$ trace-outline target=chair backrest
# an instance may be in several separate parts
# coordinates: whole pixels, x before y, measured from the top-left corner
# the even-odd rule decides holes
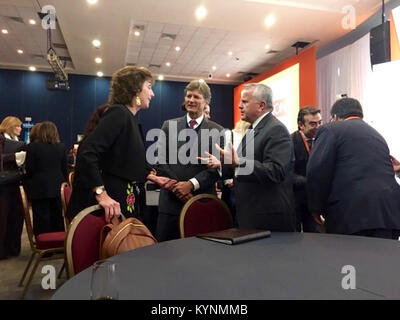
[[[60,189],[61,195],[62,212],[64,219],[65,230],[67,230],[70,223],[70,222],[66,215],[67,207],[68,204],[72,193],[72,189],[70,185],[68,183],[64,182],[61,185],[61,191]]]
[[[68,183],[71,189],[72,189],[74,177],[74,171],[71,171],[68,175]]]
[[[34,250],[36,249],[36,242],[33,230],[32,220],[33,214],[32,207],[28,199],[24,188],[21,184],[19,187],[22,205],[23,211],[24,220],[25,220],[26,229],[31,248]]]
[[[229,209],[225,203],[214,195],[208,194],[200,194],[190,199],[186,204],[185,204],[180,213],[180,234],[181,238],[194,236],[199,234],[227,229],[233,227],[232,218]]]
[[[65,249],[69,275],[72,276],[92,265],[95,261],[99,260],[100,242],[101,232],[106,223],[102,209],[101,205],[94,205],[83,210],[72,220],[68,229],[65,244]],[[101,216],[91,214],[97,211],[101,212]]]

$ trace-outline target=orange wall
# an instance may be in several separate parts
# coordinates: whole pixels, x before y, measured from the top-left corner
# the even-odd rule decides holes
[[[315,106],[316,102],[316,47],[311,47],[292,57],[269,70],[246,82],[234,88],[234,99],[233,120],[234,124],[240,120],[240,112],[238,108],[240,100],[240,94],[242,87],[245,83],[258,82],[270,77],[298,63],[299,63],[300,101],[300,107],[311,105]]]
[[[391,11],[390,13],[390,37],[391,57],[391,61],[398,60],[400,60],[400,46],[396,32],[396,29],[393,20],[393,16]]]

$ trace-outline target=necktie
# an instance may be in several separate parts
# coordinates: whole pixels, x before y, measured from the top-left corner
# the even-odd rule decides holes
[[[194,128],[197,123],[196,120],[193,119],[189,121],[189,126],[191,129],[195,129]]]
[[[310,150],[311,150],[313,142],[313,139],[307,139],[306,141],[308,145]]]

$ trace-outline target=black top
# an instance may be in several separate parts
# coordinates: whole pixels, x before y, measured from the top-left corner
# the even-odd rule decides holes
[[[40,142],[34,142],[29,144],[24,148],[27,153],[25,162],[26,166],[26,174],[24,184],[26,188],[27,194],[30,199],[41,199],[58,197],[60,194],[60,187],[62,182],[67,181],[67,152],[64,144],[60,143],[53,144]]]

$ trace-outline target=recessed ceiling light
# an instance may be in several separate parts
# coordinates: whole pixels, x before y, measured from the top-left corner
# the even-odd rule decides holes
[[[36,25],[36,21],[34,19],[30,19],[29,22],[29,24],[34,25]]]
[[[8,30],[7,29],[3,29],[0,31],[4,34],[8,34]]]
[[[267,50],[271,49],[270,48],[270,45],[268,44],[267,44],[263,47]]]
[[[163,79],[164,81],[164,76],[163,75],[159,75],[158,78],[158,80],[162,81]]]
[[[264,22],[267,27],[271,27],[274,24],[276,20],[274,16],[272,15],[270,15],[266,17],[264,21]]]
[[[33,72],[36,71],[36,67],[32,66],[31,67],[30,65],[29,70]]]
[[[180,51],[182,49],[178,46],[176,47],[175,48],[176,51]]]
[[[17,51],[18,54],[23,54],[24,53],[23,50],[19,49]]]
[[[233,54],[232,50],[231,52],[230,50],[228,53],[229,56],[232,56]]]
[[[197,8],[195,12],[195,15],[198,20],[201,20],[205,18],[207,14],[207,11],[205,7],[203,6],[201,6]]]
[[[98,64],[102,63],[102,58],[98,57],[96,57],[95,60],[96,63]]]
[[[226,77],[228,77],[229,79],[230,75],[229,72],[228,74],[227,72]]]
[[[97,71],[97,76],[99,77],[103,77],[103,72],[99,71],[98,73]]]
[[[92,5],[97,3],[99,1],[97,0],[87,0],[88,3]]]
[[[101,46],[101,42],[98,40],[96,39],[92,41],[93,46],[97,48],[99,48]]]
[[[212,70],[214,71],[218,68],[216,66],[212,66]]]
[[[166,66],[169,67],[171,66],[171,63],[170,62],[166,62]]]
[[[200,84],[201,83],[204,83],[205,82],[204,79],[199,79]]]
[[[140,36],[140,32],[139,31],[135,31],[134,34],[135,36],[139,37]]]

